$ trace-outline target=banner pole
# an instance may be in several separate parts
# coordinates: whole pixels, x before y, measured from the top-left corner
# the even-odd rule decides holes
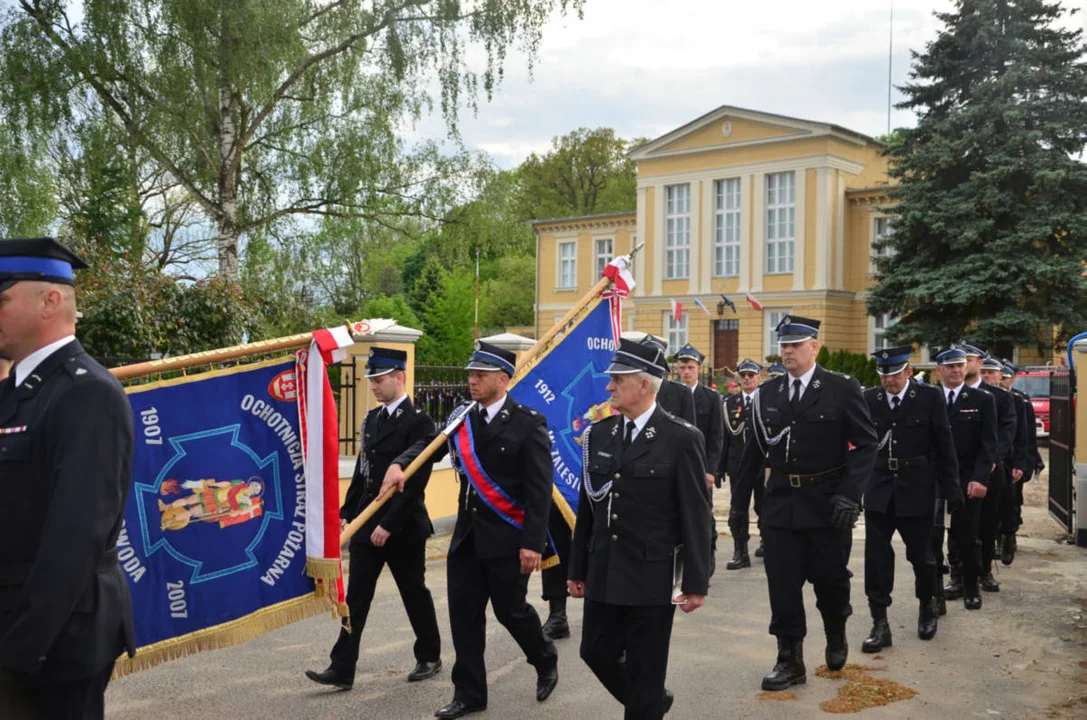
[[[195,366],[231,360],[246,356],[299,348],[306,346],[311,342],[314,333],[309,332],[186,355],[123,366],[110,369],[111,373],[118,379],[124,379]]]
[[[532,346],[517,363],[514,376],[510,383],[511,387],[524,373],[526,368],[540,354],[568,323],[578,316],[590,303],[606,290],[611,282],[609,278],[603,276],[551,329]],[[392,490],[380,494],[345,528],[340,537],[341,547],[347,544],[350,540],[394,494]],[[444,433],[440,433],[403,471],[406,481],[449,439]],[[568,523],[573,528],[574,514],[557,488],[553,486],[553,500]],[[631,261],[644,244],[639,244],[630,254]]]

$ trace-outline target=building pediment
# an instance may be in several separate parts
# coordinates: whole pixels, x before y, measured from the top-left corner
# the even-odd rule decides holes
[[[723,106],[697,119],[631,151],[631,160],[638,161],[701,152],[820,137],[835,137],[856,145],[879,144],[874,139],[839,126],[728,106]]]

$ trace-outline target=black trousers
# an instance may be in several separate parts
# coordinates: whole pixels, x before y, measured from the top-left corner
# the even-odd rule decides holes
[[[352,543],[349,564],[349,578],[346,596],[350,617],[345,619],[338,638],[330,654],[332,669],[339,674],[353,678],[356,668],[362,635],[375,591],[376,584],[383,567],[387,564],[397,586],[415,636],[414,653],[417,662],[433,662],[440,659],[440,638],[433,598],[425,583],[425,539],[414,540],[401,546],[393,536],[383,548],[361,543]],[[346,630],[348,619],[353,630],[349,634]]]
[[[629,720],[658,720],[663,717],[664,691],[675,606],[622,606],[585,599],[584,604],[582,644],[580,648],[581,657],[612,696],[624,705],[624,719]]]
[[[797,530],[763,526],[761,531],[764,542],[765,562],[772,616],[769,630],[770,634],[781,637],[804,638],[807,632],[803,595],[804,581],[812,583],[824,622],[844,622],[852,613],[850,602],[850,575],[847,567],[848,552],[843,541],[842,531],[836,528]]]
[[[738,489],[736,479],[729,473],[729,482],[731,495],[729,528],[735,540],[742,541],[747,541],[750,536],[749,526],[750,518],[749,513],[752,497],[754,497],[754,509],[757,517],[760,513],[764,490],[763,473],[759,472],[753,487],[745,487]]]
[[[566,583],[570,559],[570,550],[572,539],[572,531],[561,514],[553,504],[548,524],[548,528],[560,561],[559,565],[552,567],[541,572],[542,598],[546,601],[565,598],[569,595]]]
[[[1015,535],[1022,523],[1022,516],[1021,512],[1023,501],[1023,480],[1012,484],[1009,468],[1008,473],[1009,483],[1000,497],[999,510],[998,533]]]
[[[895,557],[892,542],[894,531],[898,532],[906,546],[906,555],[913,568],[915,580],[915,597],[923,601],[933,598],[937,576],[937,568],[931,545],[932,525],[930,516],[910,517],[896,517],[892,505],[887,513],[865,510],[865,593],[871,606],[889,607],[892,603]]]
[[[39,677],[7,672],[0,670],[0,716],[6,720],[102,720],[104,716],[104,694],[115,664],[111,662],[104,670],[90,677],[61,684],[44,684]]]
[[[1007,491],[1005,474],[1000,464],[991,476],[986,495],[982,500],[981,514],[979,519],[978,536],[981,543],[981,570],[982,574],[989,571],[990,566],[995,556],[994,547],[998,534],[998,529],[1002,497]]]
[[[976,581],[981,571],[981,556],[978,544],[978,530],[983,500],[967,499],[964,508],[951,515],[948,543],[951,563],[961,562],[964,581]],[[944,529],[936,527],[932,534],[932,547],[938,568],[944,563]]]
[[[464,539],[447,558],[448,594],[450,621],[456,658],[452,673],[455,690],[453,698],[469,705],[486,705],[488,696],[484,655],[486,636],[486,607],[489,600],[497,620],[506,628],[525,654],[527,661],[540,672],[554,667],[558,659],[556,645],[544,636],[537,611],[526,601],[529,576],[521,574],[519,554],[495,558],[477,558],[473,537]]]

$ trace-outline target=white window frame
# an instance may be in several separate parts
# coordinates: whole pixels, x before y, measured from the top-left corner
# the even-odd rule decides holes
[[[765,329],[766,355],[780,355],[780,349],[777,340],[778,336],[775,328],[784,316],[792,313],[792,309],[780,308],[768,309],[764,312],[768,321]]]
[[[598,238],[594,239],[595,262],[596,273],[594,277],[594,281],[602,277],[604,269],[609,262],[614,258],[614,238],[609,237],[607,238]],[[601,247],[603,243],[606,243],[606,250],[602,251]]]
[[[766,174],[766,198],[765,202],[766,234],[766,274],[793,274],[795,261],[796,214],[796,171]]]
[[[671,310],[667,310],[663,312],[664,318],[663,326],[665,331],[665,338],[668,342],[668,347],[666,353],[669,356],[673,355],[688,342],[688,313],[686,310],[682,311],[680,320],[677,323]]]
[[[740,273],[740,231],[742,200],[742,184],[740,178],[729,178],[714,181],[714,277],[738,277]]]
[[[688,279],[690,271],[691,186],[689,183],[665,186],[665,280]]]
[[[577,287],[577,240],[571,240],[558,243],[558,247],[557,258],[558,262],[557,275],[557,288],[564,289],[571,289]],[[572,248],[572,257],[564,257],[565,248]]]
[[[898,319],[887,312],[877,316],[869,316],[869,351],[872,352],[886,348],[888,345],[884,337],[886,330],[895,325]]]
[[[870,261],[869,266],[870,274],[874,275],[877,271],[875,263],[875,257],[888,257],[893,254],[893,250],[888,247],[879,252],[875,246],[877,241],[885,238],[890,231],[892,223],[892,216],[880,214],[873,217],[872,219],[870,235]],[[882,234],[880,231],[880,226],[881,222],[885,225]]]

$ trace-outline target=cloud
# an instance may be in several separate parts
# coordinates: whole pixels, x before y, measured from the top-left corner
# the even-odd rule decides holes
[[[465,112],[459,127],[466,146],[488,152],[500,167],[514,167],[530,152],[546,151],[552,138],[580,127],[610,126],[622,137],[656,137],[725,104],[842,125],[873,136],[887,130],[887,89],[890,0],[778,0],[772,3],[704,2],[697,0],[586,0],[584,19],[557,17],[548,23],[531,78],[524,53],[512,52],[507,59],[504,78],[491,103],[482,101],[477,118]],[[908,79],[910,50],[922,51],[941,25],[932,12],[952,10],[952,0],[895,0],[892,81],[898,86]],[[430,117],[415,129],[424,137],[444,136],[442,119]],[[891,110],[891,126],[913,125],[915,120],[910,112]],[[1064,23],[1072,28],[1082,24],[1081,15]],[[1087,0],[1075,0],[1076,5],[1087,6]]]

